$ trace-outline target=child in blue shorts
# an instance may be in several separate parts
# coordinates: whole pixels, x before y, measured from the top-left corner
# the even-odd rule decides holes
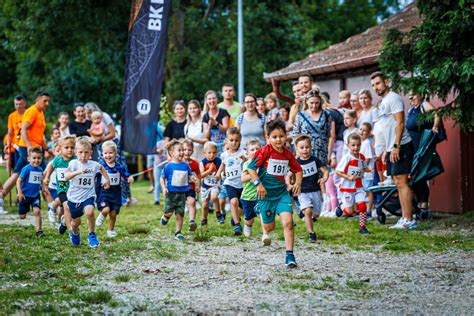
[[[44,237],[45,235],[42,230],[41,212],[41,201],[40,196],[43,170],[40,166],[42,161],[42,151],[38,148],[33,148],[29,150],[28,161],[30,163],[22,168],[16,184],[18,194],[17,195],[19,202],[19,215],[20,219],[25,219],[28,212],[32,209],[35,217],[35,228],[37,237]]]
[[[295,176],[295,182],[292,188],[293,194],[297,195],[301,192],[302,174],[302,169],[291,152],[285,147],[286,139],[286,128],[284,123],[280,120],[270,121],[266,126],[267,138],[269,143],[257,151],[248,168],[252,181],[257,190],[258,208],[262,218],[264,229],[267,233],[275,229],[275,216],[280,215],[284,231],[286,251],[285,263],[287,267],[293,268],[297,267],[295,257],[293,252],[294,242],[293,217],[292,201],[287,189],[285,178],[289,169]]]
[[[100,243],[95,232],[95,226],[94,207],[96,195],[95,187],[96,175],[100,172],[105,179],[105,183],[102,185],[104,189],[109,189],[110,185],[110,180],[108,175],[103,166],[94,161],[90,160],[92,153],[92,146],[87,137],[79,137],[76,142],[76,153],[77,159],[70,162],[65,174],[65,179],[71,181],[67,193],[67,204],[69,208],[72,220],[69,236],[73,246],[79,246],[80,242],[80,234],[79,227],[81,223],[81,216],[85,213],[87,217],[88,227],[89,232],[88,236],[89,246],[92,248],[99,246]]]
[[[109,227],[107,231],[107,237],[112,238],[116,237],[117,233],[114,231],[117,216],[120,212],[120,209],[122,205],[121,184],[122,178],[127,180],[128,183],[133,183],[134,179],[130,175],[126,166],[116,161],[117,153],[117,145],[112,141],[107,141],[102,144],[102,152],[103,158],[100,162],[101,166],[106,170],[110,180],[110,188],[106,189],[96,185],[98,191],[96,203],[100,213],[96,220],[96,226],[101,226],[108,214],[110,215],[109,222]],[[96,182],[104,185],[105,179],[101,177]]]

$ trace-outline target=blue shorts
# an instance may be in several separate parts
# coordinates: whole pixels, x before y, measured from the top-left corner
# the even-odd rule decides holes
[[[243,200],[244,199],[240,200],[243,207],[244,214],[245,220],[250,220],[258,216],[256,214],[255,212],[255,208],[257,204],[257,200],[253,201]]]
[[[258,203],[258,208],[262,218],[262,221],[265,225],[274,222],[276,215],[286,212],[293,213],[292,202],[290,195],[286,192],[281,196],[275,199],[268,199],[258,200],[257,205]]]
[[[218,199],[227,199],[227,194],[226,189],[224,185],[222,185],[221,187],[220,185],[220,190],[218,195]]]
[[[110,211],[114,211],[118,214],[120,213],[121,203],[116,203],[108,201],[102,200],[104,201],[97,202],[97,207],[99,211],[101,211],[108,206]]]
[[[36,196],[38,197],[25,197],[25,199],[20,201],[19,202],[19,214],[22,215],[27,214],[31,209],[36,207],[40,209],[41,209],[41,202],[40,195]]]
[[[94,198],[88,198],[88,199],[80,203],[74,203],[70,201],[67,202],[70,212],[72,219],[78,218],[82,216],[84,213],[84,208],[89,205],[95,206],[94,205]]]
[[[197,200],[196,196],[196,192],[194,190],[190,190],[186,192],[185,193],[186,198],[191,197],[195,199],[196,200]]]
[[[49,189],[50,194],[52,199],[53,199],[53,202],[58,196],[58,194],[56,189]]]
[[[237,198],[239,202],[239,207],[242,207],[240,200],[243,189],[244,188],[236,188],[232,186],[228,185],[225,185],[225,192],[226,190],[228,200],[230,201],[235,198]]]

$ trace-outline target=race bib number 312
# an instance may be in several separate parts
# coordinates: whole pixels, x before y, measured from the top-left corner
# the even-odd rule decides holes
[[[279,160],[270,158],[267,167],[267,173],[271,175],[278,176],[283,176],[287,173],[288,165],[288,160]]]

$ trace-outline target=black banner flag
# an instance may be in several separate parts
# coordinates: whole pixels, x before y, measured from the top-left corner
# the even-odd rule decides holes
[[[165,62],[166,42],[170,9],[172,0],[133,0],[132,11],[130,20],[127,59],[125,75],[124,94],[122,108],[121,145],[123,149],[131,153],[150,154],[155,152],[156,140],[156,127],[159,116],[161,95]]]

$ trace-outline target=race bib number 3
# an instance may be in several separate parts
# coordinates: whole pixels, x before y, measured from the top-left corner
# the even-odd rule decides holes
[[[108,174],[110,181],[110,185],[120,185],[120,174],[118,173],[108,173]],[[103,177],[103,182],[105,182],[105,180]]]
[[[313,161],[313,162],[303,165],[301,165],[303,172],[303,177],[307,177],[315,175],[317,173],[317,169],[316,162]]]
[[[188,173],[187,171],[179,170],[174,170],[173,173],[171,181],[171,185],[176,187],[180,187],[188,185]]]
[[[65,168],[58,168],[56,169],[57,179],[59,181],[67,181],[65,177],[65,174],[67,169]]]
[[[279,160],[270,158],[267,167],[267,173],[271,175],[278,176],[284,176],[287,172],[288,164],[288,160]]]
[[[42,180],[42,173],[37,171],[31,171],[29,174],[28,182],[32,184],[40,184]]]
[[[81,188],[92,188],[94,184],[94,180],[92,175],[88,176],[87,176],[84,175],[77,178],[77,186]]]

